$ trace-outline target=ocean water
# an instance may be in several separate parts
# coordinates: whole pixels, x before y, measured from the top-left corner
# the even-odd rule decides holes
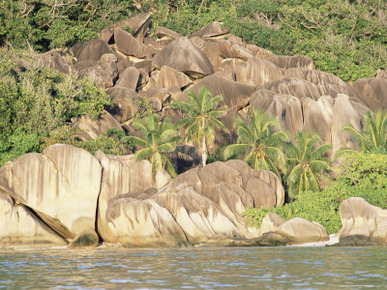
[[[387,248],[370,247],[366,248],[318,247],[257,247],[239,248],[223,247],[219,248],[137,249],[127,249],[109,246],[103,246],[95,249],[73,250],[62,248],[0,248],[0,288],[13,289],[170,289],[222,289],[226,288],[247,289],[336,289],[340,288],[355,289],[374,288],[387,289]]]

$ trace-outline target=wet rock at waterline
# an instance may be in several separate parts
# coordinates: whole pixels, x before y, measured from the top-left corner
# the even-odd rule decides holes
[[[98,151],[94,157],[83,149],[57,144],[46,149],[43,154],[34,153],[23,155],[13,162],[7,163],[0,171],[0,183],[2,226],[0,233],[0,240],[3,245],[26,243],[63,245],[68,243],[70,248],[94,247],[100,242],[118,243],[128,247],[166,246],[171,247],[197,245],[203,243],[234,243],[233,240],[244,240],[258,237],[258,230],[248,226],[240,215],[247,207],[258,206],[270,207],[284,202],[284,191],[277,177],[268,172],[254,170],[242,161],[237,160],[213,163],[201,169],[193,168],[182,174],[173,180],[164,172],[158,172],[153,179],[151,164],[147,161],[137,161],[131,156],[111,156]]]
[[[340,207],[340,215],[342,224],[342,228],[336,235],[339,239],[339,244],[345,246],[363,246],[372,245],[387,246],[387,210],[379,208],[368,203],[363,198],[355,197],[351,197],[343,202]]]
[[[7,197],[9,210],[3,211],[5,216],[9,215],[5,221],[20,211],[22,216],[31,223],[31,218],[36,223],[30,230],[36,234],[37,241],[41,239],[43,229],[57,238],[51,238],[47,240],[55,240],[59,238],[65,241],[71,240],[88,228],[95,228],[95,216],[102,172],[102,167],[96,158],[85,150],[67,145],[56,144],[45,149],[43,154],[32,153],[24,155],[12,162],[6,163],[0,170],[0,192]],[[15,227],[21,231],[16,230],[14,235],[17,241],[25,230],[22,219]],[[2,238],[8,235],[5,231]],[[10,243],[14,240],[11,234]],[[36,229],[35,233],[32,228]]]

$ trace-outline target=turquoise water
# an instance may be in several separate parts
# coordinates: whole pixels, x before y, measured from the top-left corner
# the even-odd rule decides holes
[[[291,289],[335,289],[344,287],[349,289],[378,288],[387,288],[387,248],[336,248],[286,247],[266,248],[262,247],[240,248],[203,248],[171,249],[127,249],[103,246],[96,249],[84,250],[21,248],[0,248],[0,288],[19,288],[89,289],[147,289],[222,288],[256,289],[260,288]]]

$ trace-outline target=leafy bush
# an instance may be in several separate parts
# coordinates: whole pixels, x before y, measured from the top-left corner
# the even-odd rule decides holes
[[[122,140],[125,135],[124,131],[116,129],[109,129],[106,134],[100,134],[97,139],[92,139],[84,141],[76,142],[75,146],[82,148],[86,150],[92,154],[99,150],[103,151],[106,154],[121,155],[128,152],[128,148],[126,147],[131,147],[127,143]]]
[[[249,208],[243,214],[247,221],[257,227],[260,227],[263,217],[270,212],[276,213],[288,220],[292,218],[299,217],[318,222],[327,229],[328,233],[334,233],[341,229],[341,222],[339,214],[339,207],[344,200],[350,197],[361,197],[371,204],[383,208],[387,208],[387,155],[359,153],[349,156],[341,168],[345,169],[340,174],[336,182],[335,182],[325,190],[321,192],[313,191],[306,191],[299,194],[294,202],[283,205],[285,206],[269,209],[263,209]]]
[[[112,102],[102,89],[98,89],[89,79],[79,79],[74,76],[69,76],[47,68],[33,54],[9,52],[2,50],[0,56],[0,166],[21,154],[39,150],[42,137],[48,137],[48,133],[70,121],[74,117],[85,115],[95,119],[103,112],[104,106]]]
[[[48,0],[36,1],[13,0],[13,1],[0,1],[0,46],[7,45],[15,48],[26,48],[30,45],[35,49],[41,51],[46,51],[50,49],[73,45],[81,41],[97,37],[99,32],[104,28],[113,23],[128,17],[136,12],[132,0],[125,0],[121,1],[113,0],[98,0],[52,1]]]
[[[357,153],[345,155],[345,159],[343,160],[339,170],[340,179],[344,181],[347,185],[351,186],[355,186],[361,188],[373,190],[380,190],[385,189],[387,192],[387,154],[365,153],[361,152],[357,152]]]

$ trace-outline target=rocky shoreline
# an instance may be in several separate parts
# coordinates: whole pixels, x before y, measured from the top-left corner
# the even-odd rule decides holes
[[[342,203],[340,212],[343,228],[330,240],[325,228],[316,222],[298,218],[287,221],[273,213],[265,217],[260,229],[249,226],[240,215],[248,207],[267,208],[284,205],[285,191],[278,177],[271,172],[263,170],[256,171],[240,160],[212,163],[202,168],[194,167],[172,179],[166,172],[158,172],[154,181],[149,161],[135,161],[132,155],[111,156],[98,151],[94,156],[82,149],[62,144],[55,144],[45,149],[42,154],[32,153],[24,155],[0,168],[0,246],[27,245],[67,246],[71,248],[95,247],[103,243],[119,244],[125,247],[157,247],[226,246],[265,246],[325,243],[338,240],[338,245],[387,245],[387,211],[371,205],[359,198],[350,198]],[[228,132],[216,132],[214,147],[235,142],[231,120],[236,116],[245,116],[248,109],[267,111],[279,120],[283,129],[288,131],[292,140],[299,131],[317,131],[321,136],[322,142],[332,145],[332,155],[343,147],[353,147],[353,139],[341,130],[344,125],[352,124],[356,130],[363,126],[362,114],[368,110],[387,109],[385,91],[387,80],[384,70],[375,78],[358,80],[351,86],[335,76],[315,69],[312,59],[302,56],[279,56],[259,47],[244,42],[221,27],[220,22],[213,22],[187,37],[162,27],[156,28],[155,39],[146,34],[151,20],[149,14],[141,14],[133,18],[111,25],[102,31],[100,38],[76,44],[68,51],[53,51],[37,56],[48,66],[67,74],[89,77],[111,97],[113,104],[97,121],[86,117],[73,118],[71,127],[79,129],[79,138],[86,140],[95,138],[113,128],[132,133],[131,121],[138,113],[141,100],[161,116],[175,120],[180,118],[171,106],[173,100],[185,100],[188,90],[197,93],[200,87],[207,86],[214,95],[222,94],[226,113],[222,118]]]
[[[329,237],[325,229],[318,223],[296,218],[287,221],[275,214],[269,214],[265,217],[259,230],[248,225],[240,215],[248,207],[266,207],[281,206],[284,201],[284,190],[280,181],[273,173],[264,170],[256,171],[240,160],[213,163],[201,168],[193,168],[171,180],[167,172],[158,172],[156,179],[156,187],[153,186],[151,167],[149,161],[136,161],[130,156],[108,156],[99,151],[94,156],[82,149],[67,145],[55,144],[45,150],[42,154],[34,153],[26,154],[0,168],[0,246],[20,245],[65,246],[72,248],[96,247],[102,242],[121,245],[125,247],[180,247],[203,246],[273,246],[328,242]],[[362,198],[350,198],[342,203],[340,211],[343,228],[333,237],[339,240],[339,245],[387,245],[387,211],[368,204]]]

